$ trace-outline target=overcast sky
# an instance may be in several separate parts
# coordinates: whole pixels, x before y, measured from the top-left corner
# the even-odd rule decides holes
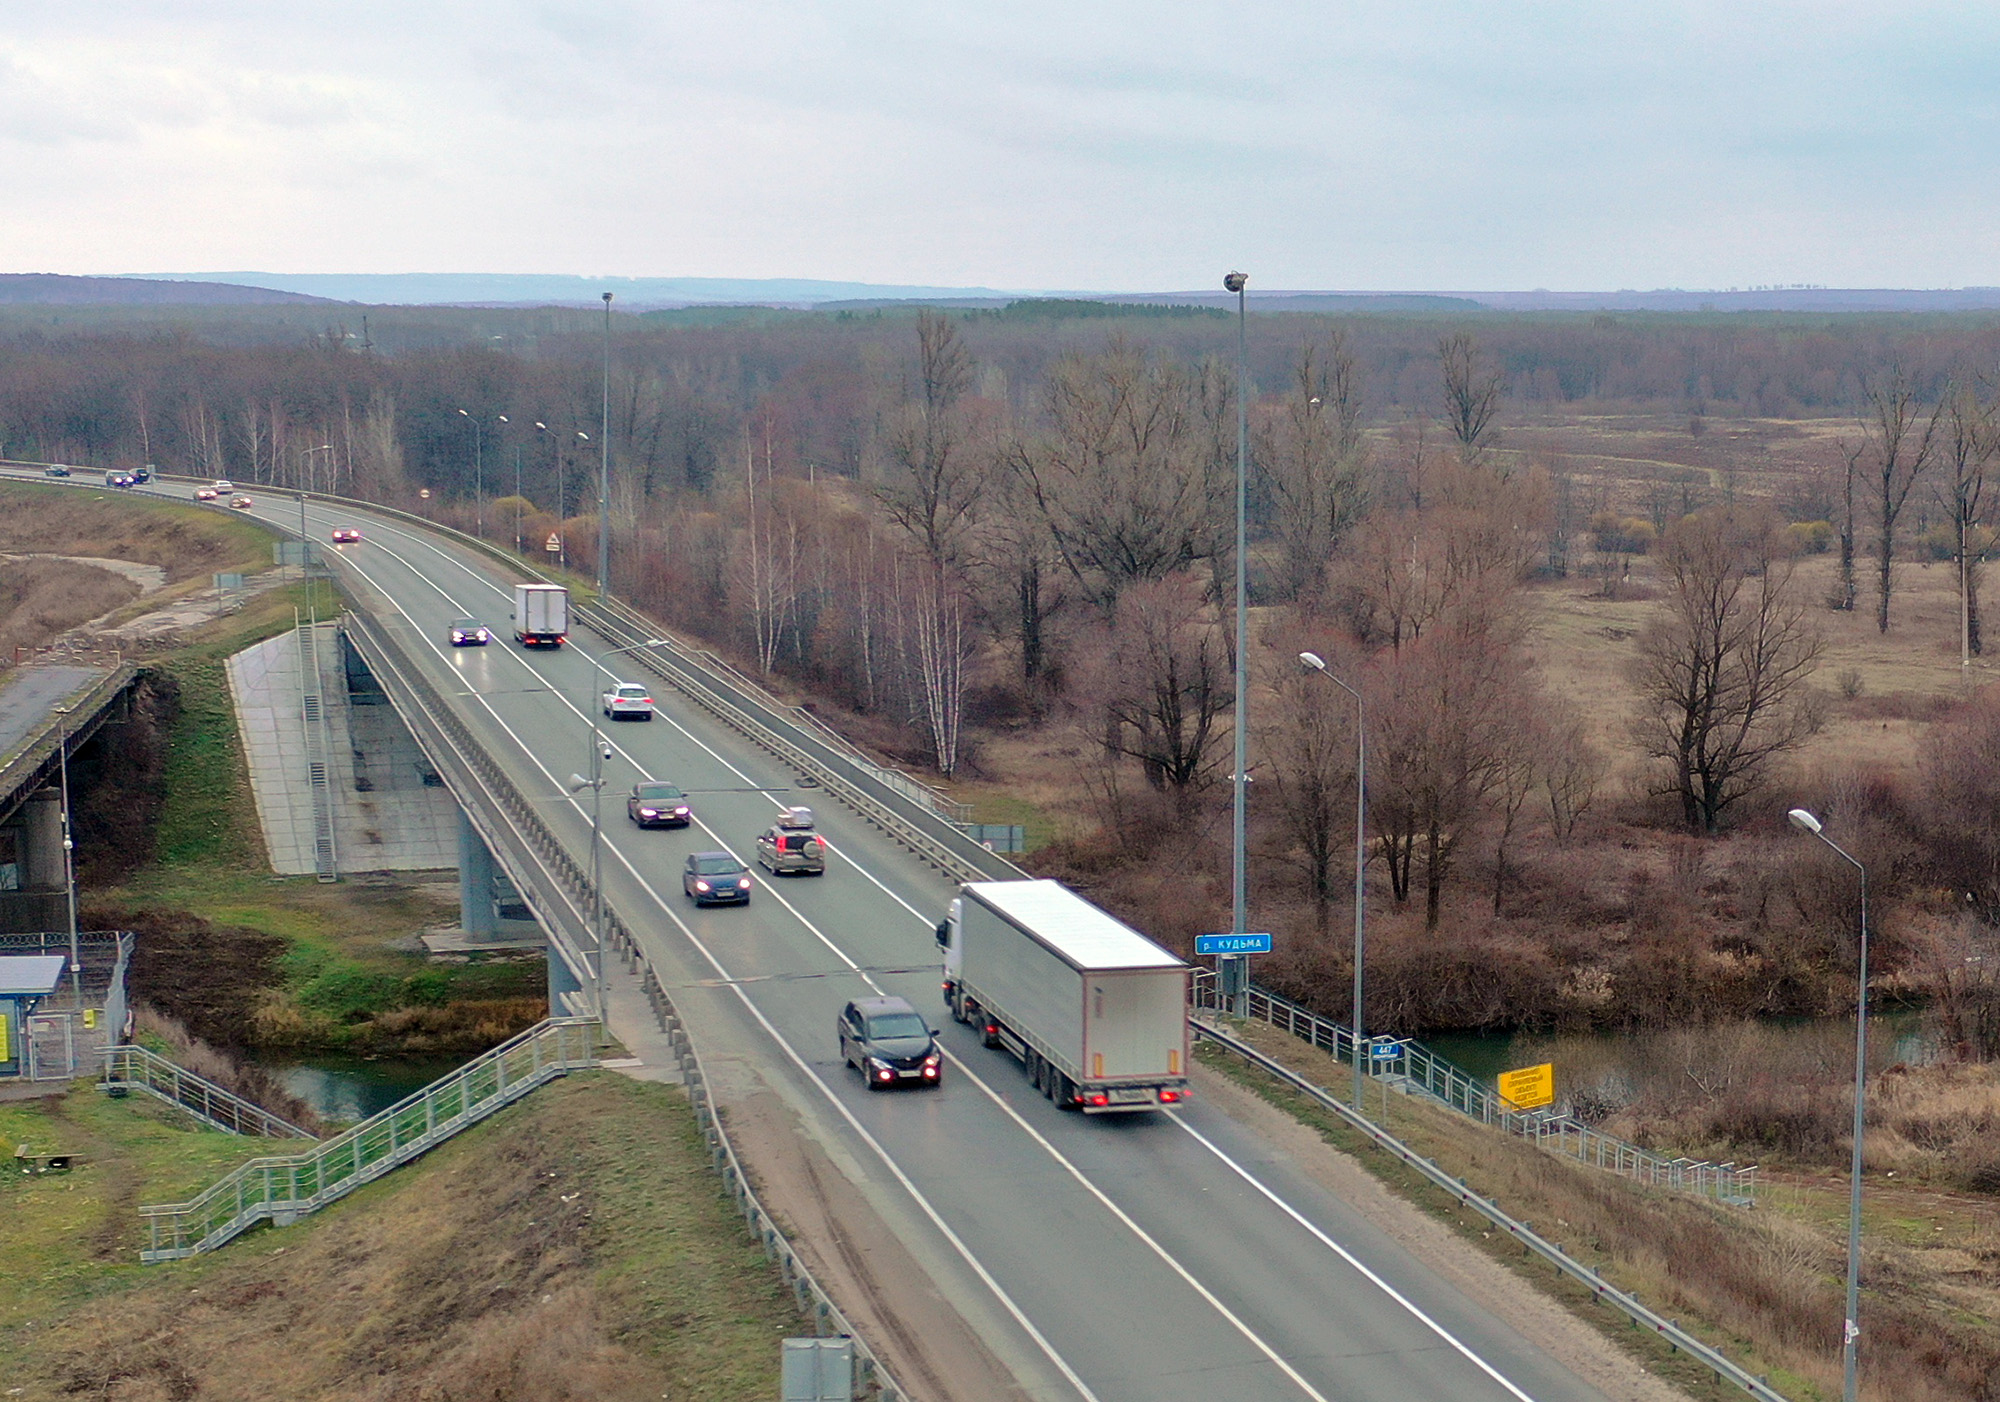
[[[0,271],[534,272],[658,276],[796,277],[1102,291],[1204,288],[1238,265],[1263,289],[1606,289],[1799,283],[1920,288],[2000,282],[2000,5],[1785,0],[1383,0],[1377,4],[835,0],[650,0],[351,0],[313,7],[270,0],[0,0]]]

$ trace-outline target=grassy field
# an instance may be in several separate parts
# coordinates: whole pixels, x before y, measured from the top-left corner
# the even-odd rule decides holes
[[[88,491],[51,484],[0,482],[0,553],[42,552],[127,560],[162,567],[170,585],[193,580],[205,585],[213,572],[254,572],[271,566],[273,533],[249,518],[112,490]]]
[[[1837,1173],[1777,1172],[1754,1213],[1718,1207],[1685,1195],[1643,1189],[1597,1170],[1577,1166],[1412,1098],[1391,1094],[1386,1113],[1372,1090],[1367,1111],[1400,1139],[1564,1246],[1576,1257],[1724,1351],[1797,1402],[1820,1402],[1841,1394],[1837,1345],[1846,1220],[1845,1179]],[[1864,1315],[1871,1346],[1862,1396],[1884,1402],[1944,1402],[1971,1397],[2000,1359],[2000,1210],[1987,1198],[1873,1183],[1867,1201]],[[1374,1150],[1330,1113],[1282,1083],[1209,1045],[1200,1059],[1311,1126],[1398,1192],[1454,1228],[1462,1239],[1500,1260],[1699,1398],[1742,1395],[1664,1349],[1516,1248],[1413,1171]],[[1347,1066],[1278,1030],[1250,1023],[1239,1034],[1344,1101],[1352,1081]]]
[[[244,1399],[580,1399],[728,1402],[776,1395],[779,1339],[803,1329],[786,1290],[721,1192],[690,1109],[678,1090],[595,1072],[561,1081],[294,1228],[260,1230],[201,1260],[139,1267],[137,1203],[176,1199],[260,1147],[254,1142],[179,1127],[170,1112],[138,1097],[114,1103],[83,1087],[66,1098],[0,1109],[0,1135],[86,1156],[72,1175],[0,1182],[0,1367],[13,1396]]]

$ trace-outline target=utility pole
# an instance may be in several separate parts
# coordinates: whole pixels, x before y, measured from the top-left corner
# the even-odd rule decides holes
[[[1231,271],[1224,279],[1225,289],[1236,294],[1239,302],[1237,377],[1237,460],[1235,544],[1236,569],[1235,588],[1234,762],[1232,828],[1232,932],[1240,935],[1247,931],[1246,816],[1247,794],[1247,577],[1246,543],[1247,461],[1246,274]],[[1230,955],[1222,967],[1224,995],[1231,999],[1231,1011],[1240,1018],[1248,1015],[1248,955]]]
[[[601,295],[604,304],[603,375],[602,413],[600,436],[600,454],[601,460],[598,507],[599,527],[597,590],[600,603],[609,599],[610,583],[609,458],[609,412],[612,292],[606,291]]]

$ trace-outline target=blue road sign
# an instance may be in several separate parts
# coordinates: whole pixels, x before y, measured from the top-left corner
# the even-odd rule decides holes
[[[1371,1057],[1377,1061],[1398,1059],[1403,1053],[1403,1045],[1399,1040],[1375,1041],[1371,1048]]]
[[[1196,936],[1195,950],[1198,955],[1235,955],[1269,953],[1273,947],[1272,935],[1268,933],[1221,933]]]

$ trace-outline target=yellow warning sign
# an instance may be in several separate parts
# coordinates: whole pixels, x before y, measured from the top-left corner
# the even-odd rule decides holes
[[[1513,1109],[1522,1110],[1535,1108],[1553,1103],[1554,1097],[1553,1063],[1544,1064],[1502,1072],[1497,1079],[1497,1087],[1500,1095]]]
[[[98,1024],[98,1010],[94,1008],[86,1008],[83,1012],[83,1024],[86,1029],[95,1029]]]

